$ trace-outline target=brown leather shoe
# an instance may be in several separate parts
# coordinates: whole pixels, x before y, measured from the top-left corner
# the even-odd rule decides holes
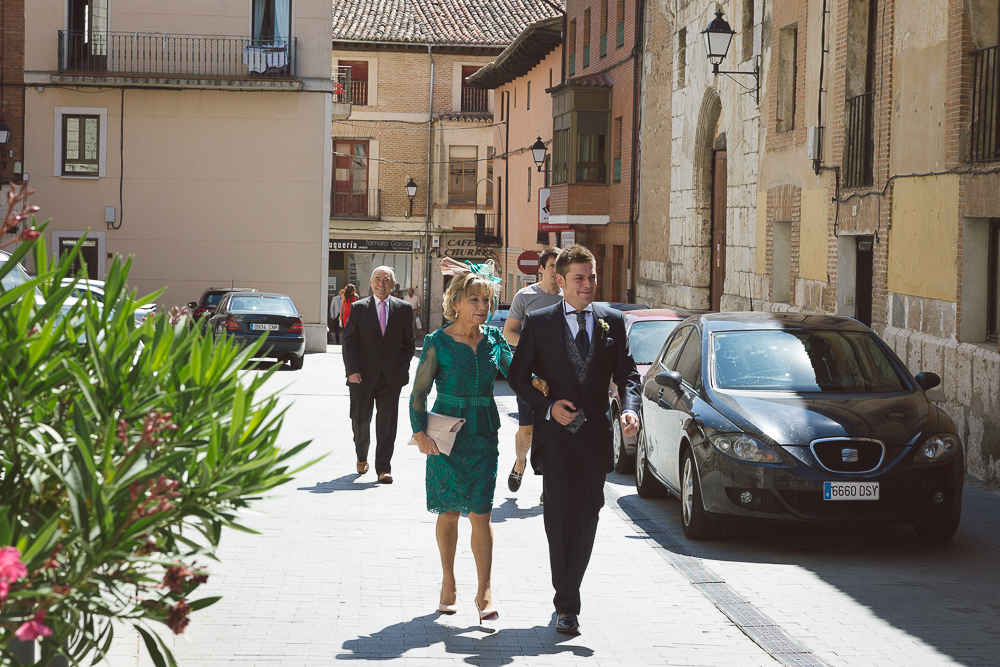
[[[379,480],[378,478],[379,483],[386,484],[393,484],[393,479],[390,473],[386,472],[379,475]]]
[[[358,461],[356,468],[359,475],[365,474],[369,469],[369,464],[365,461]]]

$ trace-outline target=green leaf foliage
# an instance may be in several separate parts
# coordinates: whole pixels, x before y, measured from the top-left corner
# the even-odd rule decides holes
[[[15,546],[29,574],[11,582],[6,600],[0,600],[0,666],[20,664],[9,645],[19,627],[44,609],[44,624],[53,634],[38,640],[41,665],[62,654],[71,665],[86,664],[105,655],[113,641],[112,619],[135,625],[155,665],[167,667],[177,663],[153,627],[158,623],[182,633],[189,614],[215,603],[219,597],[195,598],[225,528],[250,530],[238,523],[239,512],[254,499],[288,481],[295,472],[288,464],[308,443],[284,451],[276,444],[284,415],[275,396],[263,396],[261,388],[272,372],[243,372],[256,348],[240,349],[224,339],[206,337],[185,318],[162,313],[135,326],[134,311],[159,295],[138,298],[126,285],[133,260],[114,259],[106,275],[104,302],[74,300],[61,280],[68,276],[81,246],[55,261],[47,253],[42,238],[20,245],[0,267],[0,279],[33,251],[37,278],[0,292],[0,548]]]

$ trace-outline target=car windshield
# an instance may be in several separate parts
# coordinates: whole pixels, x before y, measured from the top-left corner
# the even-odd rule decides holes
[[[15,264],[12,270],[0,278],[0,286],[4,290],[10,290],[29,281],[30,278],[20,265]],[[0,263],[5,263],[8,259],[5,254],[0,253]]]
[[[872,334],[829,331],[794,331],[763,330],[715,333],[712,338],[714,386],[719,389],[769,391],[812,392],[891,392],[904,391],[908,388]]]
[[[225,292],[212,292],[207,295],[204,300],[204,304],[211,306],[216,306],[226,294]]]
[[[679,320],[651,320],[649,321],[638,321],[633,323],[629,330],[628,337],[632,356],[636,364],[652,364],[656,359],[659,352],[670,333],[678,324]]]
[[[293,303],[288,297],[274,297],[265,296],[261,297],[233,297],[229,304],[229,311],[233,313],[252,313],[282,315],[298,315]]]

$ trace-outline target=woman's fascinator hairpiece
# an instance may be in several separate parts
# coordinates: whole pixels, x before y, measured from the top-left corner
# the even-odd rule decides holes
[[[493,310],[495,311],[498,305],[502,281],[494,261],[490,259],[480,265],[469,262],[461,262],[450,257],[446,256],[441,260],[440,267],[443,275],[454,276],[471,272],[481,279],[491,284],[493,293]]]

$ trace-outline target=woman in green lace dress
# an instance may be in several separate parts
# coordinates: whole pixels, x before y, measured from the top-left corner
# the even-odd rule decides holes
[[[453,323],[426,336],[412,391],[410,410],[411,425],[420,451],[427,455],[426,486],[428,511],[438,514],[436,533],[443,571],[439,611],[454,614],[457,592],[454,568],[460,514],[468,514],[472,527],[472,548],[479,574],[476,604],[481,621],[497,619],[499,615],[493,605],[490,584],[493,536],[490,520],[498,466],[498,434],[500,419],[493,392],[498,370],[507,370],[512,354],[500,330],[484,324],[490,315],[490,307],[499,286],[488,269],[473,267],[478,273],[466,269],[454,277],[444,298],[444,316]],[[432,412],[466,419],[449,455],[442,455],[431,438],[424,433],[427,425],[427,396],[436,380],[438,390]]]

